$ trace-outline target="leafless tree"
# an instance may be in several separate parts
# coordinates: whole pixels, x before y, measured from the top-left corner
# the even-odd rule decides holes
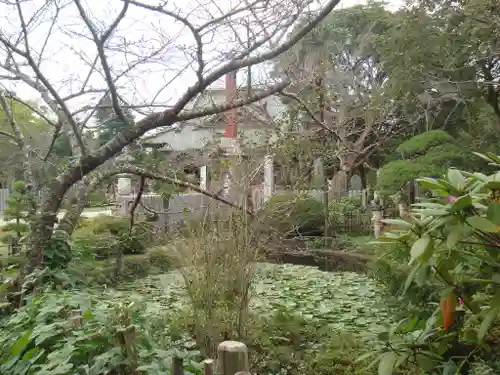
[[[103,165],[147,132],[182,121],[222,112],[251,103],[285,88],[289,83],[285,78],[270,82],[267,89],[252,96],[219,106],[193,111],[186,108],[193,98],[227,73],[266,62],[287,51],[333,10],[340,0],[330,0],[321,6],[312,19],[298,30],[290,31],[302,14],[317,5],[311,0],[300,1],[294,0],[188,1],[183,4],[154,5],[133,0],[84,1],[80,0],[0,0],[0,103],[9,120],[13,132],[0,134],[10,138],[25,155],[25,177],[28,183],[34,183],[30,163],[33,158],[5,97],[20,98],[19,91],[28,89],[36,93],[53,114],[54,137],[63,132],[71,140],[72,158],[52,182],[43,187],[46,193],[30,222],[30,232],[27,251],[28,262],[23,275],[43,265],[43,251],[51,240],[57,214],[70,189],[74,192],[74,205],[59,225],[70,233],[83,209],[88,193],[102,178],[123,172],[139,174],[149,178],[169,179],[128,165],[102,169]],[[130,126],[101,147],[91,148],[85,140],[84,131],[106,94],[111,96],[112,108],[119,118]],[[133,125],[124,113],[126,106],[138,112],[143,117]],[[250,45],[244,37],[248,28],[243,25],[250,25],[252,36]],[[192,84],[187,88],[175,83],[192,78]],[[176,86],[181,93],[175,96]]]

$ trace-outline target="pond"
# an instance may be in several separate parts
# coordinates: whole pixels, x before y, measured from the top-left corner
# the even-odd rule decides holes
[[[285,264],[281,265],[267,264],[258,264],[256,282],[252,290],[251,307],[254,311],[265,313],[283,309],[331,328],[370,336],[381,331],[381,323],[388,323],[390,319],[390,308],[382,290],[367,276],[349,272],[324,272],[312,267]],[[182,277],[177,271],[161,275],[149,277],[129,284],[126,289],[138,292],[154,305],[160,304],[171,310],[182,309],[187,306]]]

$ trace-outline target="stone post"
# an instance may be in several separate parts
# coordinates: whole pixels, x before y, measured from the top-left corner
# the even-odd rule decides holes
[[[200,168],[200,188],[204,190],[208,190],[208,169],[206,165],[201,167]]]
[[[376,239],[380,237],[382,233],[383,225],[383,209],[378,199],[376,197],[372,203],[372,220],[374,232],[374,236]]]
[[[274,192],[274,163],[273,156],[267,153],[264,158],[264,188],[263,192],[264,198],[264,203],[268,200],[273,196]]]

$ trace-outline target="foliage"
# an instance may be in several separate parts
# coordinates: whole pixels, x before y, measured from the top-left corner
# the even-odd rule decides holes
[[[421,273],[414,283],[410,284],[404,294],[405,282],[413,269],[409,264],[410,258],[410,247],[406,244],[395,244],[389,247],[387,246],[375,246],[375,253],[376,259],[371,266],[371,276],[377,281],[378,285],[383,286],[386,290],[388,294],[396,298],[398,306],[393,312],[397,320],[415,316],[421,319],[426,319],[430,317],[434,309],[432,302],[438,297],[435,284],[427,283],[425,278],[427,274]]]
[[[458,145],[458,143],[455,139],[445,132],[444,131],[429,131],[415,136],[401,144],[397,149],[405,160],[398,160],[389,162],[380,169],[377,184],[379,189],[383,194],[390,195],[397,193],[409,182],[419,177],[438,176],[445,172],[448,167],[463,167],[469,158],[463,146]]]
[[[282,233],[307,233],[321,230],[324,224],[324,214],[323,205],[313,197],[303,193],[287,192],[275,195],[268,200],[265,204],[262,213],[265,221],[269,227]]]
[[[164,374],[170,367],[170,359],[174,352],[172,347],[160,347],[152,338],[157,335],[153,328],[160,319],[160,309],[155,312],[148,309],[139,296],[129,294],[109,293],[101,291],[88,292],[48,293],[33,298],[15,314],[4,319],[2,326],[0,349],[0,372],[6,375],[34,374],[41,375],[64,375],[71,373],[95,375],[108,374],[131,374],[137,367],[145,374],[157,375]],[[74,308],[82,311],[81,327],[74,327],[68,318]],[[127,348],[123,341],[123,335],[135,328],[136,334],[135,339]],[[137,358],[133,357],[133,352],[137,353]]]
[[[172,251],[167,247],[155,247],[148,250],[147,254],[149,258],[149,261],[152,267],[156,268],[161,271],[165,272],[171,270],[173,265],[173,258]]]
[[[454,139],[447,133],[441,130],[432,130],[417,135],[405,141],[398,146],[396,150],[403,158],[411,158],[417,155],[423,155],[427,152],[434,147],[438,146],[445,143],[453,143]]]
[[[326,375],[369,375],[370,373],[363,369],[364,365],[356,362],[356,353],[362,345],[356,339],[345,334],[340,334],[336,331],[319,324],[313,324],[307,319],[288,310],[273,310],[273,314],[262,319],[257,319],[253,327],[247,342],[252,355],[251,368],[259,374],[274,374],[278,373],[284,375],[318,373]]]
[[[26,105],[14,100],[7,99],[15,119],[18,124],[26,144],[36,150],[44,150],[50,142],[51,130],[51,126]],[[0,179],[1,183],[22,179],[24,174],[23,155],[9,137],[0,136],[0,164],[4,167],[0,172]],[[0,107],[0,131],[8,133],[12,133],[12,128],[1,106]],[[37,176],[44,167],[40,161],[33,157],[32,166],[33,171]],[[27,100],[26,102],[30,107],[39,109],[38,103]]]
[[[107,199],[105,191],[101,188],[93,191],[88,195],[87,202],[87,206],[90,207],[96,207],[103,206],[109,203]]]
[[[414,282],[434,289],[435,310],[430,318],[423,323],[416,319],[400,323],[398,327],[391,327],[382,339],[389,343],[385,350],[371,354],[377,355],[376,363],[387,369],[389,375],[392,369],[407,362],[409,358],[418,358],[417,363],[426,371],[438,370],[467,373],[474,359],[495,356],[490,345],[496,345],[498,338],[496,331],[499,306],[498,272],[500,239],[499,234],[500,222],[498,193],[500,189],[499,172],[489,175],[449,169],[443,179],[422,178],[419,182],[434,193],[434,197],[427,202],[415,203],[410,220],[388,220],[391,224],[400,226],[400,230],[387,233],[380,240],[391,244],[406,243],[410,245],[411,270],[405,282],[404,293]],[[479,155],[500,170],[500,157],[491,154]]]
[[[138,278],[147,276],[151,268],[151,262],[150,257],[146,254],[139,254],[135,255],[129,255],[124,258],[124,263],[123,276],[126,278]]]
[[[73,234],[73,239],[75,244],[102,257],[107,257],[116,251],[119,245],[122,249],[124,254],[133,254],[144,253],[149,245],[152,243],[154,238],[152,225],[146,222],[139,222],[133,226],[131,235],[129,232],[129,218],[104,215],[100,215],[92,219],[82,221]]]
[[[15,220],[15,223],[10,223],[2,228],[2,232],[11,232],[13,233],[8,233],[2,236],[1,241],[12,244],[12,252],[15,253],[19,251],[20,243],[23,236],[28,230],[28,226],[20,221],[28,218],[27,212],[33,204],[33,195],[28,191],[24,181],[15,181],[12,185],[11,190],[6,201],[7,206],[3,213],[4,219],[7,220]]]
[[[341,197],[340,199],[332,200],[329,204],[329,221],[333,228],[337,230],[346,226],[349,220],[354,220],[356,215],[362,215],[365,211],[362,206],[360,198],[352,197]]]
[[[248,306],[250,298],[250,292],[254,279],[254,271],[255,263],[259,257],[259,241],[262,241],[247,223],[246,218],[242,215],[233,214],[224,221],[209,221],[212,225],[207,228],[195,228],[195,232],[190,237],[177,239],[172,245],[172,255],[173,264],[179,267],[189,299],[190,306],[194,316],[194,329],[197,345],[205,356],[213,356],[216,343],[220,341],[229,334],[242,335],[246,327],[248,319]]]
[[[111,95],[108,93],[100,103],[101,107],[96,109],[95,116],[98,123],[97,132],[97,138],[100,145],[104,144],[116,135],[120,133],[127,128],[128,125],[122,120],[117,115],[112,107],[112,102]],[[130,108],[124,108],[122,109],[127,120],[133,123],[134,117]]]

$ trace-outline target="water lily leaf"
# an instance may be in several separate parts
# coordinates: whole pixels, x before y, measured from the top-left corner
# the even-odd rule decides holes
[[[498,232],[499,228],[490,221],[483,217],[479,216],[471,216],[466,219],[467,224],[478,230],[485,232]]]

